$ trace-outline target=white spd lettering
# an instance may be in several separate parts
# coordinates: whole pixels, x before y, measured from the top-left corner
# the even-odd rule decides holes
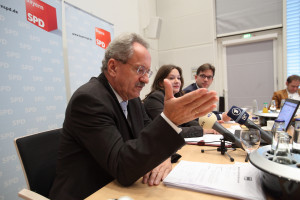
[[[98,45],[104,48],[105,48],[105,43],[102,41],[98,39],[96,40],[97,44]]]
[[[30,13],[28,13],[28,19],[29,21],[34,23],[35,25],[37,23],[39,27],[45,27],[45,24],[43,20],[37,17]]]

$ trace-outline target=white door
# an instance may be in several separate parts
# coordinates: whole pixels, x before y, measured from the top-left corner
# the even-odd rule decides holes
[[[224,74],[225,78],[225,109],[228,110],[234,105],[240,107],[251,107],[254,99],[256,99],[258,103],[258,109],[261,110],[264,102],[270,103],[274,91],[277,91],[277,60],[276,56],[277,38],[277,34],[270,34],[270,35],[254,38],[256,39],[248,40],[239,39],[237,40],[225,41],[222,43],[223,47],[223,62],[225,66]]]

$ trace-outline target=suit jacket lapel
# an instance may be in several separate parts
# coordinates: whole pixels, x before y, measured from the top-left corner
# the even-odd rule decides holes
[[[115,94],[112,89],[108,82],[107,78],[105,77],[104,73],[101,73],[97,78],[105,87],[109,92],[113,98],[116,104],[118,104],[119,108],[121,114],[120,114],[119,118],[121,118],[124,120],[122,121],[126,123],[126,131],[124,130],[120,130],[122,135],[127,132],[128,132],[129,136],[127,136],[127,137],[131,138],[135,138],[135,136],[134,131],[123,113],[122,109]],[[128,117],[132,117],[130,116],[129,116],[132,111],[130,111],[129,107],[130,107],[128,102]],[[129,119],[131,120],[131,121],[135,119],[133,118]],[[125,137],[126,137],[126,136],[122,136]],[[131,124],[133,124],[132,122]]]

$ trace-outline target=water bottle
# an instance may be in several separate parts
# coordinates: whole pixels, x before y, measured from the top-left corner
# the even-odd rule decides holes
[[[252,117],[253,124],[254,123],[258,125],[260,124],[259,119],[259,117],[254,115]]]
[[[289,165],[293,164],[293,163],[290,152],[289,141],[289,137],[288,133],[284,132],[278,132],[278,141],[274,155],[272,160],[275,162],[282,164]]]
[[[276,119],[273,127],[271,131],[273,136],[272,138],[271,153],[274,153],[276,149],[278,141],[278,137],[279,133],[285,132],[285,121],[281,119]]]
[[[265,103],[264,102],[263,107],[262,113],[268,113],[268,103]]]
[[[300,118],[296,118],[295,120],[295,124],[293,137],[292,152],[295,153],[300,154]]]
[[[252,114],[256,114],[254,113],[258,112],[258,106],[257,101],[255,98],[253,101],[252,110]]]

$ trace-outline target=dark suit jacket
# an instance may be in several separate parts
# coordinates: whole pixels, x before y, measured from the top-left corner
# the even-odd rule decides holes
[[[195,84],[197,83],[193,83],[191,84],[182,90],[186,93],[189,93],[190,92],[198,89],[197,85]]]
[[[274,92],[272,99],[273,100],[275,100],[277,109],[280,109],[281,100],[283,99],[287,99],[288,98],[288,94],[286,89],[282,89],[284,90],[281,90]],[[300,89],[298,89],[298,93],[300,96]]]
[[[180,135],[161,117],[156,118],[153,122],[149,124],[150,120],[147,115],[139,98],[129,100],[128,105],[128,115],[132,122],[130,126],[125,117],[118,101],[103,73],[97,78],[93,78],[87,83],[79,88],[73,95],[67,107],[65,119],[63,126],[63,135],[61,141],[59,152],[56,176],[53,186],[50,192],[50,200],[84,199],[116,178],[120,184],[126,186],[130,185],[169,157],[184,145],[184,141]]]
[[[155,119],[158,116],[163,112],[164,104],[164,97],[165,95],[163,91],[159,91],[157,90],[152,93],[143,101],[144,103],[145,108],[148,115],[151,119]],[[179,126],[182,128],[181,136],[185,138],[192,137],[199,137],[203,136],[203,130],[201,126],[200,127],[198,121],[194,120]]]

